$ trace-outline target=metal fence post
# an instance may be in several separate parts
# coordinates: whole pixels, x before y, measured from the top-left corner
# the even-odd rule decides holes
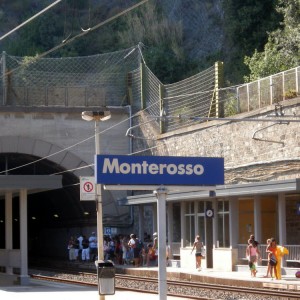
[[[273,102],[273,79],[271,75],[270,77],[270,103],[272,106]]]
[[[140,66],[140,78],[141,86],[140,84],[141,92],[141,108],[142,110],[146,108],[146,104],[144,92],[145,92],[145,67],[143,63],[141,61]]]
[[[2,105],[5,106],[7,101],[7,92],[6,75],[6,53],[4,50],[2,53],[2,80],[3,96],[3,101]]]
[[[295,72],[296,84],[296,90],[297,96],[299,93],[299,80],[298,69],[300,73],[300,67],[296,67],[298,68],[295,68]]]
[[[224,113],[224,104],[222,101],[220,104],[220,93],[219,89],[223,86],[224,79],[224,75],[223,62],[219,61],[218,60],[215,64],[215,107],[216,107],[215,111],[215,115],[218,119],[218,117],[222,117]]]
[[[159,97],[160,111],[160,115],[163,116],[164,110],[164,99],[163,101],[164,95],[164,86],[161,84],[159,84]],[[161,134],[165,132],[165,124],[162,118],[160,120],[160,132]]]

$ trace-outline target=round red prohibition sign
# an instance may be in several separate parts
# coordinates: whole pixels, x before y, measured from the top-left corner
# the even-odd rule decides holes
[[[94,187],[93,183],[89,182],[85,182],[83,186],[84,191],[87,192],[92,192],[94,188]]]

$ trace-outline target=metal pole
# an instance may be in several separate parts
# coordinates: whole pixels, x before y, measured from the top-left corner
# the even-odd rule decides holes
[[[96,204],[97,210],[97,232],[98,252],[98,260],[104,260],[103,241],[103,223],[102,202],[102,185],[97,183],[96,188],[96,196],[97,206]],[[96,155],[100,155],[100,147],[99,126],[99,121],[95,121],[95,149]],[[105,300],[105,295],[99,295],[99,299],[101,300]],[[96,169],[94,172],[96,179]],[[99,281],[98,284],[99,286]]]
[[[163,186],[162,186],[153,192],[157,195],[157,204],[158,226],[158,284],[159,300],[167,300],[167,281],[166,258],[166,207],[167,189]]]
[[[2,53],[2,71],[1,69],[2,75],[2,84],[3,94],[2,105],[5,106],[7,101],[7,90],[6,73],[6,53],[4,50]]]

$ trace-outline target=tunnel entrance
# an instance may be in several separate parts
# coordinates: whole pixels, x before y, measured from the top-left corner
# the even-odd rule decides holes
[[[79,197],[80,193],[79,178],[71,172],[67,172],[60,166],[46,159],[40,160],[40,158],[35,156],[25,154],[13,153],[2,153],[0,156],[0,170],[2,170],[2,175],[53,175],[59,173],[62,175],[62,188],[55,190],[28,194],[28,251],[29,257],[41,256],[44,254],[49,256],[49,252],[42,250],[50,244],[54,245],[55,241],[44,241],[47,239],[47,232],[51,232],[50,240],[62,230],[67,232],[66,228],[74,227],[79,228],[86,226],[96,226],[96,216],[95,203],[92,201],[81,202]],[[20,217],[19,196],[14,194],[12,203],[13,215],[13,249],[20,249]],[[5,200],[4,197],[0,200],[0,248],[5,248]],[[62,243],[67,243],[67,241],[62,241]]]

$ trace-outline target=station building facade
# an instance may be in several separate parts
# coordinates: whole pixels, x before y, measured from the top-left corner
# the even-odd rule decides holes
[[[206,191],[170,192],[167,197],[167,239],[172,251],[172,258],[179,260],[182,267],[195,267],[194,258],[190,255],[195,236],[199,233],[206,249],[206,258],[204,262],[206,267],[218,270],[235,270],[236,266],[246,263],[245,256],[245,250],[250,234],[254,234],[256,239],[260,242],[263,259],[263,264],[266,264],[266,240],[272,237],[276,238],[278,244],[283,245],[289,249],[289,253],[282,262],[283,267],[297,267],[299,263],[300,251],[300,184],[299,167],[300,141],[299,122],[295,121],[300,117],[300,98],[281,102],[286,116],[279,119],[274,115],[274,106],[270,106],[248,113],[237,115],[238,121],[213,121],[192,126],[167,134],[157,135],[157,147],[153,147],[151,155],[180,156],[225,157],[225,185],[217,186],[215,191]],[[137,219],[136,226],[138,233],[141,237],[144,231],[157,231],[157,200],[153,194],[138,194],[127,198],[122,204],[135,206]],[[154,125],[151,129],[148,123],[146,128],[141,128],[143,136],[153,139]],[[261,120],[267,117],[276,120],[295,120],[291,122],[273,122],[267,123]],[[245,118],[256,120],[256,122],[248,122]],[[152,228],[145,229],[146,224],[151,224]],[[140,145],[136,144],[135,152],[139,149]]]

